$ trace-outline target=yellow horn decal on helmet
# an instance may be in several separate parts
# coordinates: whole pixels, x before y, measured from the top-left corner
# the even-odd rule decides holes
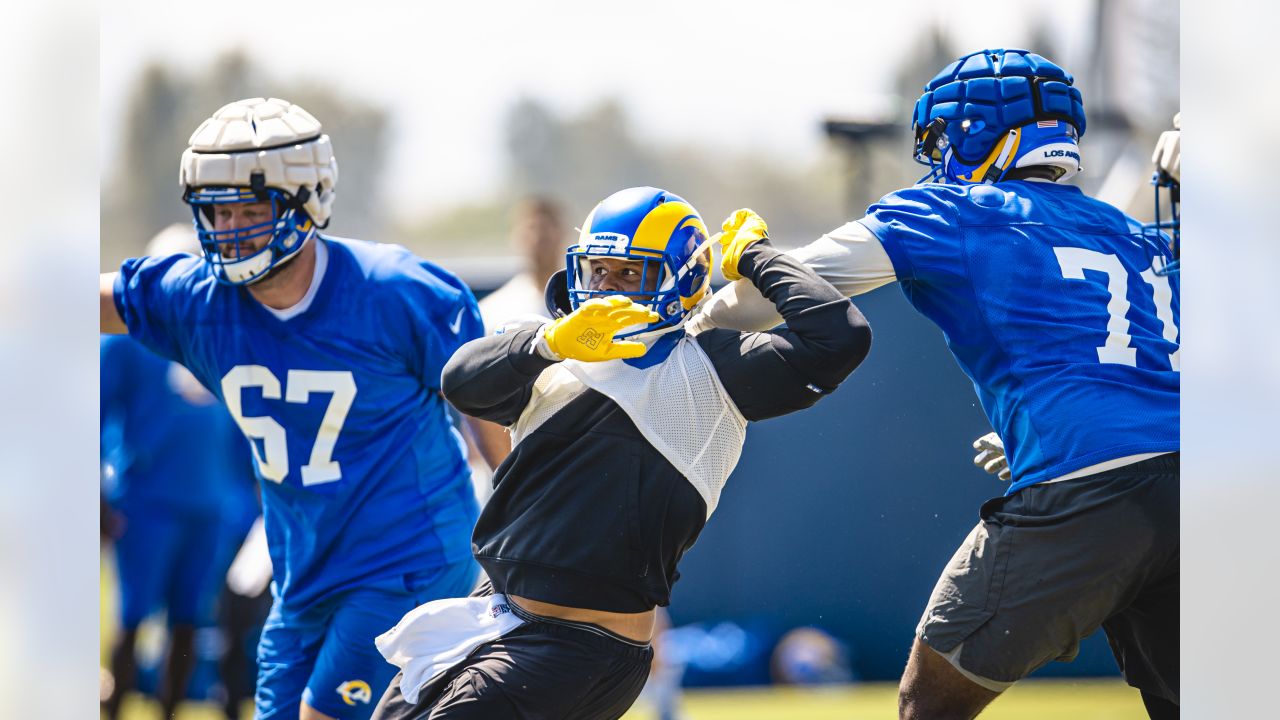
[[[656,207],[648,213],[640,223],[631,242],[631,250],[650,250],[660,254],[664,253],[671,238],[677,229],[685,225],[687,220],[691,220],[705,236],[706,228],[694,209],[684,202],[668,201]]]

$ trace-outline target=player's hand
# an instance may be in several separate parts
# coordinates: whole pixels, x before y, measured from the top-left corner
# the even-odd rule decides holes
[[[986,472],[997,476],[1002,481],[1010,481],[1011,475],[1003,443],[997,433],[991,432],[974,441],[973,447],[978,453],[974,458],[974,464]]]
[[[1176,182],[1180,183],[1180,112],[1174,116],[1173,123],[1175,129],[1161,133],[1151,160],[1156,164],[1157,168]]]
[[[768,239],[768,229],[765,220],[752,210],[745,208],[734,211],[722,224],[722,232],[717,237],[722,250],[721,271],[726,280],[733,281],[742,277],[738,267],[743,254],[753,244]]]
[[[658,314],[634,303],[631,299],[621,296],[589,299],[573,312],[548,324],[543,332],[543,338],[551,352],[560,358],[591,362],[641,357],[647,350],[647,345],[634,341],[613,341],[614,334],[627,327],[654,322],[661,318]]]

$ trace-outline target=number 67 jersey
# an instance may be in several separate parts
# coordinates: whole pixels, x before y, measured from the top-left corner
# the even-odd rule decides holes
[[[422,572],[470,557],[470,534],[478,512],[461,443],[438,389],[443,365],[458,347],[483,333],[481,319],[471,290],[451,274],[397,246],[317,237],[317,265],[310,292],[294,309],[276,313],[254,300],[244,288],[218,284],[203,258],[182,256],[130,259],[123,263],[114,290],[115,303],[132,336],[157,353],[183,364],[225,404],[250,443],[263,492],[264,514],[279,601],[286,611],[300,608],[350,587]]]
[[[1016,181],[990,185],[922,184],[884,196],[860,221],[880,240],[910,303],[942,329],[954,357],[973,382],[989,420],[1005,442],[1014,481],[1008,492],[1112,460],[1179,450],[1179,289],[1177,276],[1157,275],[1168,255],[1157,238],[1144,237],[1138,223],[1111,206],[1088,197],[1075,187],[1044,182]]]

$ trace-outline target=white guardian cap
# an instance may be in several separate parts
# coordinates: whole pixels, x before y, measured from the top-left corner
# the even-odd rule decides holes
[[[338,172],[329,137],[322,132],[321,123],[301,107],[280,99],[252,98],[227,104],[202,123],[192,135],[180,162],[180,183],[184,188],[184,200],[192,207],[194,221],[205,259],[213,265],[218,280],[239,286],[255,282],[296,255],[317,230],[329,224]],[[232,229],[216,229],[214,217],[218,206],[234,203],[269,203],[272,211],[269,221]]]

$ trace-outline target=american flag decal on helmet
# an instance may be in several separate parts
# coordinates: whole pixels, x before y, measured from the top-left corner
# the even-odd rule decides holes
[[[1059,125],[1057,120],[1039,120],[1036,124],[1038,128],[1055,128]]]

